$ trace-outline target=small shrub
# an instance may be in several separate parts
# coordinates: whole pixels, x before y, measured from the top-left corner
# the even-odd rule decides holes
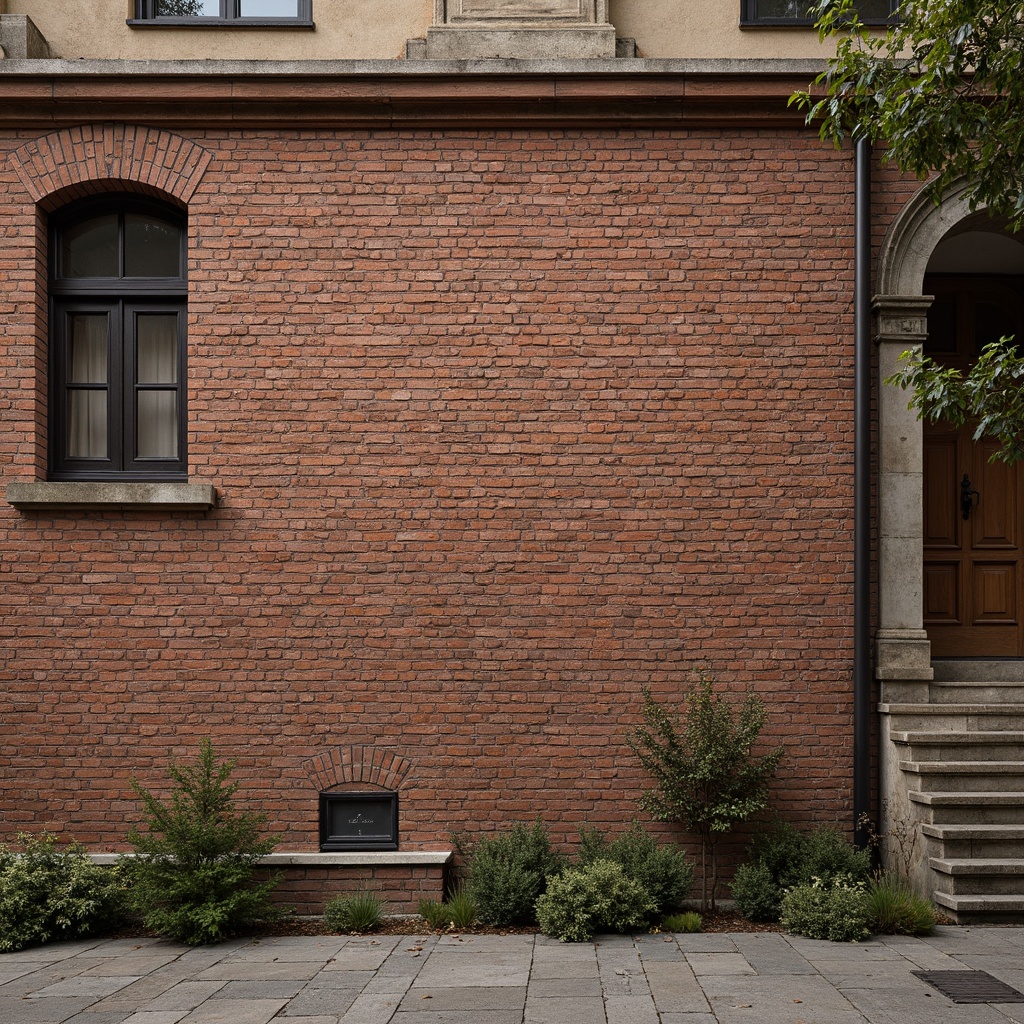
[[[868,887],[867,904],[870,929],[875,933],[901,935],[924,935],[932,930],[936,922],[934,907],[928,900],[914,892],[908,880],[896,873],[886,873],[870,882]]]
[[[640,883],[626,877],[621,865],[612,861],[599,859],[584,867],[568,870],[550,879],[547,891],[538,898],[536,909],[537,917],[543,932],[562,941],[587,942],[597,932],[622,932],[644,927],[646,921],[654,912],[655,903]]]
[[[544,892],[548,878],[562,868],[562,859],[551,849],[547,833],[539,819],[531,828],[520,823],[508,833],[482,839],[470,854],[467,893],[474,903],[481,921],[496,926],[534,923],[536,899]]]
[[[374,893],[365,892],[346,896],[338,896],[325,903],[324,912],[325,920],[329,927],[338,932],[366,932],[375,930],[379,926],[383,913],[383,901]]]
[[[23,853],[15,853],[0,845],[0,953],[14,952],[27,946],[51,941],[73,939],[109,929],[122,920],[124,905],[124,883],[119,871],[93,865],[80,845],[72,843],[58,850],[56,836],[45,834],[36,837],[22,833],[17,839],[24,848]]]
[[[779,917],[784,890],[765,863],[749,862],[738,866],[730,888],[738,910],[747,919],[754,922],[765,922],[776,921]]]
[[[451,926],[458,930],[467,928],[475,923],[477,916],[477,907],[471,896],[464,889],[460,888],[450,895],[443,905],[446,911],[447,918]]]
[[[702,923],[702,918],[700,914],[695,912],[684,912],[670,915],[664,918],[661,927],[661,931],[676,933],[696,933],[701,931]]]
[[[142,801],[148,821],[145,835],[134,828],[128,836],[139,855],[130,862],[131,901],[149,929],[192,946],[221,942],[242,927],[280,917],[280,911],[268,901],[276,879],[257,884],[253,877],[257,861],[273,849],[275,842],[258,838],[264,819],[262,815],[235,812],[232,802],[238,785],[229,781],[234,762],[218,763],[209,740],[204,740],[194,767],[169,766],[168,773],[177,786],[166,804],[133,781],[132,785]]]
[[[678,909],[689,894],[693,883],[693,869],[687,862],[685,852],[677,847],[659,844],[638,825],[634,824],[629,832],[609,844],[596,829],[586,829],[581,832],[579,866],[585,866],[599,859],[611,860],[621,865],[626,876],[640,883],[655,903],[655,916],[662,916]]]
[[[822,825],[807,833],[800,833],[788,823],[777,821],[771,831],[755,838],[750,847],[748,862],[737,869],[731,888],[739,912],[751,921],[774,921],[779,919],[784,893],[795,886],[810,884],[815,877],[827,883],[839,877],[865,882],[870,874],[870,852],[857,849],[833,826]]]
[[[448,924],[444,903],[437,901],[424,899],[418,903],[418,913],[425,920],[429,927],[435,930],[444,930]]]
[[[871,871],[871,853],[865,849],[859,850],[850,843],[839,830],[832,826],[823,825],[816,828],[806,835],[806,851],[803,863],[803,872],[806,877],[828,880],[846,877],[860,881],[868,878]]]
[[[787,932],[837,942],[856,942],[870,935],[867,896],[864,882],[847,879],[833,879],[829,883],[816,878],[811,884],[798,886],[786,892],[782,904],[781,923]]]
[[[470,927],[477,920],[477,908],[473,900],[465,890],[460,888],[453,892],[449,898],[443,902],[421,900],[418,907],[419,913],[431,928],[438,931],[451,929],[460,930]]]

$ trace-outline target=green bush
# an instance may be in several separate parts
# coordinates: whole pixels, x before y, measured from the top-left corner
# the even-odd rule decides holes
[[[482,922],[496,926],[534,923],[536,899],[544,892],[548,877],[561,870],[562,860],[551,848],[546,830],[539,820],[531,827],[521,824],[517,825],[508,833],[482,839],[471,853],[467,889]]]
[[[420,900],[419,913],[433,930],[461,930],[469,927],[476,922],[477,914],[477,906],[464,888],[458,888],[443,902]]]
[[[702,923],[702,918],[700,914],[695,912],[684,912],[670,915],[664,918],[661,927],[661,931],[676,933],[696,933],[701,931]]]
[[[22,833],[17,840],[24,848],[23,852],[15,853],[0,845],[0,953],[14,952],[26,946],[58,940],[74,939],[106,930],[116,925],[124,915],[124,885],[119,871],[95,866],[79,844],[72,843],[58,850],[56,836],[45,834],[36,837]]]
[[[379,926],[383,913],[383,901],[374,893],[365,892],[335,897],[326,903],[324,909],[324,918],[330,929],[341,932],[366,932],[375,930]]]
[[[582,868],[570,869],[549,879],[547,891],[538,898],[536,908],[537,917],[543,932],[562,941],[589,941],[596,932],[623,932],[644,927],[655,908],[654,901],[640,883],[626,876],[621,865],[612,861],[599,859]]]
[[[936,922],[936,915],[931,902],[915,893],[908,880],[895,873],[887,873],[869,883],[867,898],[869,926],[874,933],[904,935],[924,935],[932,930]]]
[[[435,930],[442,930],[448,927],[447,911],[444,903],[432,900],[423,899],[418,903],[418,911],[421,917],[425,920],[429,927]]]
[[[769,922],[778,920],[781,909],[782,898],[785,891],[766,864],[759,862],[749,862],[738,866],[730,887],[737,908],[744,918],[754,922]]]
[[[687,862],[685,852],[674,846],[660,845],[638,825],[634,824],[630,831],[609,844],[597,829],[585,829],[581,831],[581,843],[578,861],[579,866],[585,866],[601,859],[614,861],[620,865],[627,877],[640,883],[655,903],[654,915],[659,917],[679,909],[689,894],[693,883],[693,869]]]
[[[836,828],[826,825],[819,826],[809,833],[801,833],[787,823],[777,821],[771,831],[755,838],[750,847],[748,862],[738,868],[731,886],[731,891],[741,915],[753,921],[774,921],[779,919],[783,896],[788,888],[809,884],[816,877],[827,883],[836,878],[848,878],[866,881],[871,869],[870,852],[856,849]]]
[[[836,878],[828,882],[816,878],[810,884],[800,885],[786,892],[782,902],[781,924],[787,932],[837,942],[856,942],[870,935],[867,893],[864,882],[850,879]]]
[[[243,927],[280,917],[280,911],[268,901],[277,879],[256,884],[253,877],[258,859],[272,851],[275,842],[258,838],[265,818],[261,815],[235,812],[232,802],[238,784],[229,782],[234,762],[217,763],[210,741],[204,739],[195,766],[186,768],[171,764],[168,773],[177,786],[166,805],[133,781],[132,785],[142,801],[148,819],[146,835],[134,828],[128,836],[139,856],[130,865],[130,900],[148,927],[161,934],[190,945],[209,944],[222,941]]]

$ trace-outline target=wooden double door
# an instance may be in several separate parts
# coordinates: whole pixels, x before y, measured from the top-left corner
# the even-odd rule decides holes
[[[926,422],[924,426],[924,622],[935,657],[1024,658],[1024,464],[1010,466],[990,459],[997,446],[992,441],[972,441],[973,423],[959,430]],[[925,279],[925,293],[936,296],[929,313],[926,353],[942,364],[967,370],[985,344],[1011,334],[1024,343],[1024,278],[1008,276],[933,275]]]

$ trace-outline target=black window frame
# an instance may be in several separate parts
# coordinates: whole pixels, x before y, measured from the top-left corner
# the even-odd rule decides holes
[[[79,201],[64,208],[51,218],[49,234],[49,315],[50,319],[48,408],[49,480],[61,481],[171,482],[187,480],[187,217],[181,209],[158,201],[120,195]],[[67,393],[81,386],[69,381],[67,342],[69,317],[75,314],[105,314],[109,317],[106,384],[95,389],[107,391],[107,457],[73,457],[69,450]],[[123,277],[125,218],[128,214],[148,215],[176,224],[180,229],[178,277]],[[82,222],[106,214],[118,215],[118,277],[63,277],[61,241],[64,231]],[[138,314],[174,314],[177,318],[177,379],[175,385],[139,383],[135,370],[135,333]],[[173,390],[177,397],[177,457],[138,457],[137,449],[136,391]]]
[[[398,792],[382,790],[373,792],[321,791],[319,800],[320,834],[320,851],[325,852],[366,851],[393,851],[399,848]],[[387,805],[388,831],[371,838],[342,835],[331,835],[330,828],[331,807],[337,803],[353,804],[372,803]]]
[[[297,0],[297,15],[293,17],[241,17],[240,0],[220,0],[220,16],[191,16],[179,17],[157,16],[157,0],[135,0],[135,17],[127,20],[126,25],[137,27],[185,27],[284,28],[315,28],[312,13],[312,0]]]
[[[806,27],[815,25],[814,17],[793,18],[763,17],[757,14],[759,0],[741,0],[740,27]],[[885,26],[898,24],[898,9],[900,0],[889,0],[890,15],[886,19],[870,18],[864,18],[862,23],[869,26]],[[813,0],[807,0],[808,9]]]

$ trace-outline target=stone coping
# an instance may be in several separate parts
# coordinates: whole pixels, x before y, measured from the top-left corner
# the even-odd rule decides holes
[[[393,866],[416,867],[444,866],[450,863],[454,856],[454,850],[441,850],[318,852],[276,852],[260,858],[259,865],[267,867],[386,867]],[[107,866],[116,864],[120,859],[135,857],[134,853],[90,853],[89,857],[96,864]]]
[[[212,484],[163,482],[152,483],[13,481],[7,485],[5,496],[8,503],[22,510],[50,510],[71,509],[86,510],[151,509],[156,510],[207,511],[216,505],[216,489]]]
[[[482,58],[451,60],[232,60],[48,59],[7,59],[0,62],[0,74],[61,76],[120,75],[128,74],[162,76],[198,75],[265,76],[381,76],[410,77],[464,75],[589,75],[593,74],[742,75],[816,75],[827,68],[826,60],[815,58],[622,58],[544,59]]]

